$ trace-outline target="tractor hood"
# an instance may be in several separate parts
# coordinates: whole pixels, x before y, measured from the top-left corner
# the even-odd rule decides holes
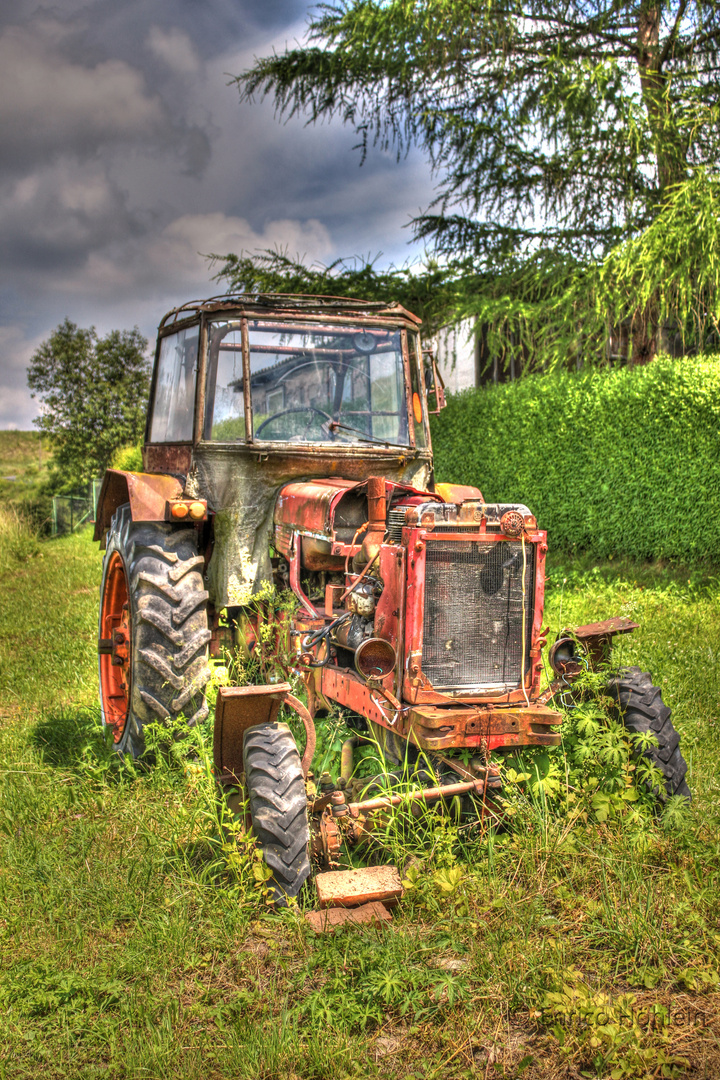
[[[274,521],[275,546],[286,558],[291,556],[295,534],[319,540],[348,544],[369,519],[368,494],[368,481],[357,482],[338,478],[330,478],[288,483],[280,491],[275,504]],[[443,501],[438,495],[408,485],[385,480],[385,493],[388,504],[413,497]]]

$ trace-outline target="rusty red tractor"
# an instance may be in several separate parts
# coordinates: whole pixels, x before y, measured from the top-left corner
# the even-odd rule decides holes
[[[419,320],[398,305],[311,297],[240,295],[187,304],[168,313],[159,328],[141,474],[108,470],[100,494],[95,537],[105,545],[99,628],[101,714],[119,752],[140,755],[145,724],[182,716],[192,725],[207,717],[208,656],[220,656],[230,634],[234,646],[253,644],[252,598],[272,583],[293,592],[297,602],[288,629],[308,700],[304,706],[285,683],[221,688],[215,714],[214,753],[218,784],[245,788],[254,830],[270,868],[277,898],[296,895],[309,873],[313,852],[329,867],[336,865],[340,842],[360,838],[375,808],[392,804],[393,794],[353,802],[352,745],[344,747],[341,777],[325,777],[308,802],[306,779],[315,742],[314,718],[337,704],[348,711],[359,738],[375,738],[391,765],[411,756],[434,764],[408,796],[427,802],[462,795],[483,806],[501,783],[493,751],[559,745],[561,714],[550,705],[560,682],[541,690],[544,576],[547,537],[526,505],[487,504],[478,488],[435,482],[428,415],[445,404],[436,364],[421,346]],[[658,745],[647,751],[666,778],[666,794],[688,794],[683,761],[668,710],[647,674],[629,668],[609,684],[629,728],[655,734]],[[626,618],[577,629],[552,645],[548,659],[559,680],[568,682],[581,665],[606,654],[613,635],[635,628]],[[302,760],[289,726],[276,720],[282,703],[300,715],[308,735]]]

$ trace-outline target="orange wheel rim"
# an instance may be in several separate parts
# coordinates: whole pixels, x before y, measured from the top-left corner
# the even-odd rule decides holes
[[[100,629],[101,646],[105,646],[99,658],[101,699],[105,723],[113,729],[114,742],[118,743],[123,736],[129,709],[131,686],[131,664],[130,655],[131,630],[127,576],[123,562],[119,554],[115,551],[111,556],[105,579],[101,606]]]

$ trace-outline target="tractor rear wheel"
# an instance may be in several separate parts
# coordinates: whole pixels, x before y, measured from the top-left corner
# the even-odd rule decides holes
[[[309,844],[310,837],[307,813],[307,797],[301,762],[294,737],[287,724],[275,722],[255,725],[246,730],[243,742],[245,785],[249,798],[253,832],[262,849],[265,861],[273,873],[268,883],[276,907],[286,906],[288,898],[296,897],[310,873]]]
[[[137,757],[144,751],[144,725],[183,715],[191,727],[209,714],[203,690],[209,677],[207,646],[210,635],[202,573],[203,557],[198,554],[195,530],[179,529],[160,523],[133,523],[128,503],[116,510],[108,535],[101,586],[99,630],[99,679],[103,726],[112,729],[116,751]]]
[[[681,795],[691,800],[691,793],[685,779],[687,765],[679,747],[680,737],[671,720],[671,709],[663,703],[660,689],[653,685],[651,675],[637,667],[630,667],[612,676],[607,685],[608,692],[617,704],[620,717],[626,729],[632,733],[652,734],[659,745],[648,747],[640,752],[661,772],[665,779],[664,788],[652,792],[661,804],[673,795]]]

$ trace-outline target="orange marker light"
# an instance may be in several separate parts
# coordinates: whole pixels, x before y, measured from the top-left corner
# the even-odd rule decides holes
[[[422,407],[419,395],[415,392],[412,399],[414,418],[419,425],[422,421]]]
[[[205,507],[203,503],[199,502],[194,502],[190,504],[189,510],[190,516],[194,519],[199,519],[205,516]]]
[[[186,504],[182,503],[174,503],[171,508],[171,513],[174,518],[182,519],[188,515],[188,508]]]

